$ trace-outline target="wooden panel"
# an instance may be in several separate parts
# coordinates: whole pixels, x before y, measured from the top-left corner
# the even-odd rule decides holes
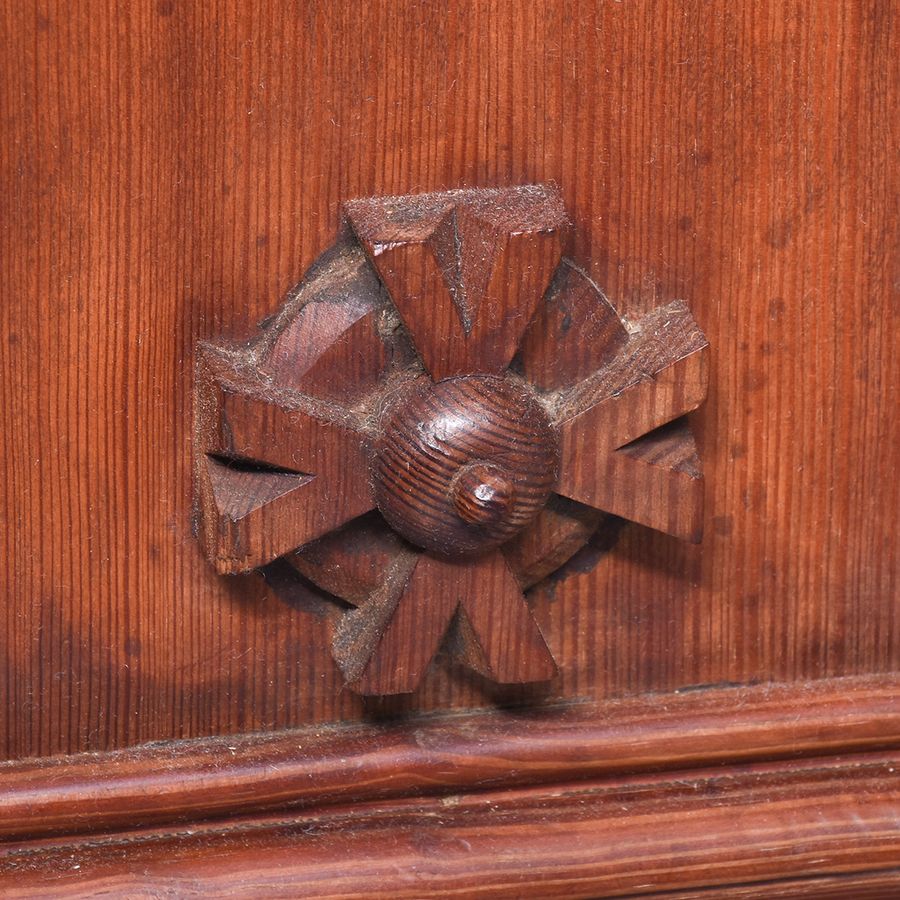
[[[890,228],[896,95],[896,20],[889,3],[815,4],[700,2],[481,2],[265,3],[256,9],[233,0],[202,3],[0,4],[0,219],[0,461],[0,751],[5,757],[118,747],[149,739],[222,733],[543,696],[494,688],[454,668],[438,668],[410,700],[366,702],[343,690],[328,651],[328,605],[282,576],[220,578],[207,567],[191,535],[189,401],[196,340],[248,337],[336,233],[341,200],[451,187],[556,181],[574,225],[566,250],[629,319],[683,297],[711,342],[711,399],[693,418],[707,480],[705,542],[696,548],[631,525],[611,554],[599,544],[534,596],[533,607],[562,672],[548,696],[598,698],[700,683],[805,678],[882,671],[900,667],[896,512],[898,508],[895,320],[890,308],[895,246]]]
[[[755,888],[750,897],[775,898],[782,878],[795,895],[821,899],[820,887],[847,898],[896,896],[900,878],[896,867],[900,846],[900,758],[896,753],[776,764],[758,764],[731,771],[710,770],[524,789],[520,791],[346,806],[295,815],[114,834],[0,846],[0,888],[13,888],[17,897],[44,896],[69,897],[191,895],[207,897],[351,897],[594,898],[606,897],[735,896],[718,890]],[[800,878],[808,880],[805,894],[797,890]]]

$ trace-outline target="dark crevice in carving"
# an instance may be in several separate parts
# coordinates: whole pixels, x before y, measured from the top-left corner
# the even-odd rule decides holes
[[[233,457],[222,454],[207,453],[207,458],[214,463],[225,467],[234,472],[265,474],[279,474],[292,475],[310,478],[315,477],[311,474],[300,472],[293,469],[243,457]]]

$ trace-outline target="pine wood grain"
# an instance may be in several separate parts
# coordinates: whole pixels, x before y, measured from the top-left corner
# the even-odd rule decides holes
[[[214,734],[543,696],[494,688],[452,666],[431,677],[410,701],[372,704],[344,691],[328,650],[328,622],[318,595],[257,577],[222,580],[207,568],[190,532],[190,409],[194,345],[205,337],[246,339],[334,236],[340,203],[350,197],[549,181],[559,183],[573,227],[565,250],[629,319],[682,297],[711,342],[710,400],[693,418],[707,480],[705,542],[696,548],[631,525],[611,554],[596,550],[533,596],[533,609],[562,670],[550,696],[599,698],[701,683],[806,678],[897,669],[900,663],[897,567],[898,436],[895,286],[896,9],[889,3],[824,4],[661,2],[419,3],[203,3],[23,5],[0,3],[0,259],[0,559],[0,751],[7,757],[120,747],[143,740]]]

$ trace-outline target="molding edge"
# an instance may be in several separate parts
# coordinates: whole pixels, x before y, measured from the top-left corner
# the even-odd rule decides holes
[[[867,900],[896,897],[900,888],[900,752],[751,764],[683,773],[660,773],[493,792],[351,804],[281,816],[253,817],[176,829],[152,829],[0,845],[0,887],[16,897],[46,896],[50,885],[54,897],[346,897],[407,898],[436,897],[598,898],[609,897],[709,898],[840,897]]]
[[[892,675],[850,677],[802,683],[688,690],[624,700],[424,717],[400,723],[318,727],[268,734],[157,743],[120,751],[0,763],[0,838],[5,841],[253,815],[472,792],[552,785],[661,770],[694,770],[713,765],[737,764],[900,748],[900,677]]]

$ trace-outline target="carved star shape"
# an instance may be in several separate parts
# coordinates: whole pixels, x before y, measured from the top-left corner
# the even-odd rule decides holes
[[[562,254],[562,234],[568,223],[558,191],[545,185],[351,201],[346,204],[343,232],[251,344],[238,347],[200,345],[195,396],[195,474],[199,535],[209,558],[221,574],[250,571],[284,555],[302,574],[351,605],[335,629],[332,650],[349,686],[363,694],[412,692],[444,640],[464,663],[489,678],[504,683],[549,680],[557,667],[524,596],[525,590],[559,566],[587,541],[604,512],[690,540],[700,540],[703,486],[695,445],[683,416],[703,402],[707,388],[707,343],[684,302],[676,301],[626,324],[587,275]]]

